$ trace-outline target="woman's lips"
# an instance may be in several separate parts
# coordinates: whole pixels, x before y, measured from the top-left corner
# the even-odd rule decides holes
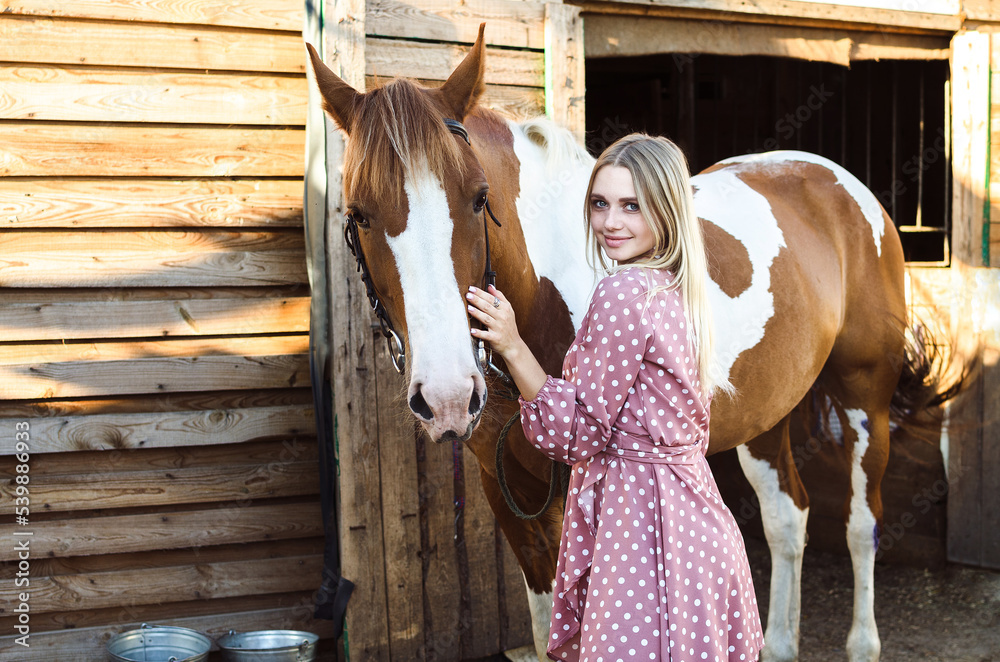
[[[623,245],[630,240],[630,237],[620,237],[608,236],[606,234],[604,238],[606,243],[609,248],[615,248],[619,247]]]

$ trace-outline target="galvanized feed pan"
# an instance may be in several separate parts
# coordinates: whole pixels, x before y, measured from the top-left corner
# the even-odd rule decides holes
[[[293,630],[266,630],[246,632],[238,634],[231,630],[228,635],[223,636],[216,642],[222,652],[222,659],[228,662],[314,662],[316,655],[316,646],[319,636],[310,632]]]
[[[144,623],[140,628],[117,635],[106,644],[110,662],[206,662],[212,644],[211,639],[198,631],[182,627],[149,625]]]

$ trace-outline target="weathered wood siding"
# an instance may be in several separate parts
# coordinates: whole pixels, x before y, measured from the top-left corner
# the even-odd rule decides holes
[[[949,327],[963,357],[978,368],[977,377],[952,409],[952,431],[949,439],[948,558],[963,563],[1000,569],[1000,498],[992,487],[1000,476],[1000,430],[997,418],[997,396],[1000,385],[1000,324],[996,314],[1000,301],[1000,276],[996,239],[1000,237],[995,192],[1000,181],[1000,130],[1000,89],[992,84],[994,70],[1000,70],[1000,36],[991,30],[971,30],[957,34],[952,43],[952,107],[954,183],[953,246],[950,286],[951,311]]]
[[[381,336],[356,320],[371,318],[353,259],[343,245],[340,168],[343,137],[329,125],[326,160],[331,174],[327,200],[331,303],[331,349],[341,491],[340,530],[344,577],[357,583],[346,615],[350,656],[361,659],[396,660],[426,659],[447,660],[479,658],[532,642],[524,582],[508,545],[500,534],[480,485],[478,461],[468,452],[428,442],[399,410],[406,405],[397,396],[405,385],[391,367]],[[577,9],[559,4],[510,0],[474,0],[461,6],[442,0],[420,0],[412,4],[392,0],[353,1],[325,4],[325,54],[332,69],[356,87],[369,89],[394,76],[407,76],[430,86],[440,85],[466,54],[482,21],[487,23],[486,105],[516,119],[545,113],[547,92],[552,115],[583,135],[583,83],[582,26]],[[549,70],[559,80],[547,80],[546,61],[564,58]]]
[[[312,593],[319,585],[322,554],[314,422],[308,370],[308,307],[302,225],[302,186],[306,100],[301,0],[101,1],[4,0],[0,5],[0,455],[1,635],[14,633],[16,592],[30,592],[30,649],[0,637],[0,658],[17,660],[104,659],[104,641],[143,622],[184,625],[218,635],[227,631],[282,627],[328,631],[328,624],[312,621]],[[15,521],[15,425],[30,425],[30,514],[27,526]],[[15,532],[30,532],[30,587],[15,590]]]

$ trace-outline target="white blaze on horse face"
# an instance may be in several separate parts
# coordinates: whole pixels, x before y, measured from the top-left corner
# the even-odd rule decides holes
[[[474,360],[465,305],[455,276],[452,255],[453,224],[445,190],[437,177],[426,169],[408,173],[404,184],[409,210],[405,231],[394,237],[387,237],[387,243],[395,258],[403,297],[409,346],[410,380],[410,398],[418,389],[433,414],[433,420],[423,422],[432,439],[439,440],[444,433],[451,431],[461,436],[467,433],[476,417],[468,412],[472,391],[479,394],[481,404],[485,402],[485,382]]]
[[[698,216],[718,226],[745,246],[752,268],[751,285],[734,298],[728,297],[714,281],[709,280],[709,294],[715,325],[716,361],[721,374],[731,377],[731,368],[740,354],[756,345],[763,337],[766,324],[774,315],[774,301],[771,289],[771,265],[785,243],[783,235],[773,214],[768,200],[737,177],[731,169],[722,169],[693,177],[695,211]]]
[[[877,521],[868,503],[868,479],[861,463],[869,446],[868,415],[861,409],[847,409],[845,412],[849,425],[858,436],[852,451],[850,512],[847,524],[847,537],[854,573],[854,603],[852,627],[849,632],[847,648],[850,662],[875,662],[880,658],[880,641],[874,615],[874,565],[878,544]]]
[[[513,148],[519,163],[519,195],[516,201],[517,210],[529,256],[537,277],[545,277],[553,282],[568,307],[574,329],[578,329],[583,319],[596,281],[595,272],[586,263],[586,236],[583,224],[583,205],[593,161],[590,157],[572,158],[572,153],[578,146],[567,146],[560,151],[566,156],[551,164],[544,149],[530,140],[518,124],[511,121],[508,125],[513,136]],[[553,130],[547,138],[552,141],[565,138]]]
[[[734,157],[719,162],[723,164],[734,163],[768,163],[793,161],[815,164],[830,170],[836,177],[837,181],[857,203],[864,217],[871,227],[877,255],[881,256],[881,241],[885,231],[885,223],[882,207],[872,192],[859,180],[839,164],[816,154],[792,150],[780,150],[771,152]]]

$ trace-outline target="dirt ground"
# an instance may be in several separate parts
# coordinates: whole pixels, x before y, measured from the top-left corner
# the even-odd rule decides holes
[[[894,564],[878,563],[875,570],[876,618],[882,643],[881,662],[1000,662],[1000,572],[953,565],[934,571]],[[837,662],[847,659],[845,647],[852,613],[852,570],[849,558],[831,553],[811,550],[807,547],[803,564],[800,662]],[[770,560],[766,542],[747,536],[746,542],[756,586],[762,621],[766,621]]]

